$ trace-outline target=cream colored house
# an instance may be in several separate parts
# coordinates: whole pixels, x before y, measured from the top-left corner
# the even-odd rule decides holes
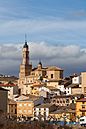
[[[82,92],[82,88],[78,86],[74,87],[72,87],[71,90],[72,95],[79,94],[83,93]]]
[[[86,98],[83,98],[76,101],[76,115],[77,117],[86,116]]]
[[[49,88],[49,85],[51,87],[58,88],[59,86],[59,81],[57,80],[50,80],[46,82],[46,84]]]
[[[48,79],[51,80],[61,80],[63,77],[63,70],[62,69],[55,66],[49,66],[47,69],[46,74]]]
[[[33,83],[33,85],[31,87],[31,94],[33,95],[40,96],[40,93],[43,88],[47,88],[46,87],[45,83],[41,82],[37,81],[39,82]]]
[[[60,109],[55,110],[57,111],[51,112],[49,116],[50,120],[55,120],[59,121],[57,120],[64,121],[64,118],[66,122],[73,121],[75,121],[76,117],[76,113],[75,110],[64,108],[66,109],[62,109],[60,106]]]
[[[41,104],[42,104],[44,99],[42,98],[44,97],[41,97],[29,95],[30,96],[19,96],[21,97],[17,98],[16,103],[17,101],[17,116],[20,117],[24,116],[27,117],[33,117],[34,116],[33,112],[34,106]]]
[[[81,72],[81,84],[82,90],[82,94],[86,94],[86,72]]]
[[[44,103],[46,104],[42,104],[38,106],[35,106],[34,109],[34,117],[38,119],[44,120],[48,120],[50,112],[54,111],[58,108],[54,105],[49,103]]]

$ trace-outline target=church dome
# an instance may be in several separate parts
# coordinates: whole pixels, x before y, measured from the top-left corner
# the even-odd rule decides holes
[[[28,48],[27,42],[26,41],[23,47],[24,48]]]
[[[40,60],[39,65],[42,65],[41,61]]]

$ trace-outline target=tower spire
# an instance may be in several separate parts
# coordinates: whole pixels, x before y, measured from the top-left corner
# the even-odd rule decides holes
[[[27,43],[27,35],[25,33],[25,43]]]
[[[27,35],[25,33],[25,43],[23,47],[24,48],[28,48],[27,41]]]

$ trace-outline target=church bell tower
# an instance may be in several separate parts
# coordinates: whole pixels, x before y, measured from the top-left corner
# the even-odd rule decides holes
[[[19,94],[23,94],[24,92],[23,93],[25,85],[25,80],[27,76],[29,76],[32,70],[32,64],[29,63],[29,47],[26,40],[25,39],[24,47],[23,45],[22,52],[22,61],[20,66],[19,79],[18,86],[19,84],[19,89],[21,93]]]
[[[29,68],[29,48],[26,41],[25,42],[25,43],[22,50],[22,62],[20,66],[20,76],[19,74],[20,78],[30,75]]]

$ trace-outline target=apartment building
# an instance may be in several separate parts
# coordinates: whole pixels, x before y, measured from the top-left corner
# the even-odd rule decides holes
[[[76,116],[78,117],[82,116],[86,116],[86,98],[83,98],[76,101]]]
[[[57,109],[56,105],[49,103],[44,103],[46,104],[42,104],[38,106],[35,106],[34,109],[34,116],[36,119],[47,120],[48,120],[50,112],[55,111]]]
[[[15,117],[17,116],[17,102],[11,99],[8,99],[8,111],[7,111],[10,117],[12,116]]]
[[[54,98],[53,96],[50,100],[51,103],[56,105],[57,106],[69,106],[71,102],[71,96],[55,96]]]
[[[21,99],[17,99],[16,103],[17,101],[17,116],[19,117],[23,116],[28,117],[33,117],[34,116],[33,112],[34,106],[41,104],[42,104],[44,100],[43,97],[33,96],[34,95],[30,95],[25,98]]]
[[[84,94],[86,94],[86,72],[81,72],[81,80],[82,92]]]

